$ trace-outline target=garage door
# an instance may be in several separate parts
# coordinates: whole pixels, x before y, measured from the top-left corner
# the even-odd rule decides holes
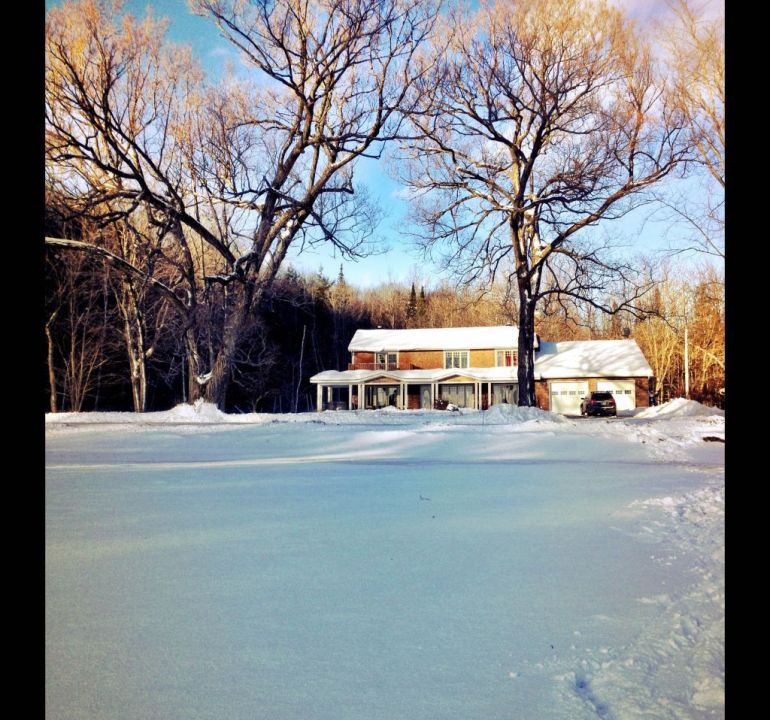
[[[552,382],[550,386],[550,408],[552,412],[568,415],[580,415],[580,405],[582,400],[588,393],[588,382]]]
[[[610,391],[615,399],[617,412],[630,411],[635,409],[635,384],[633,380],[619,380],[615,381],[597,381],[597,390]]]

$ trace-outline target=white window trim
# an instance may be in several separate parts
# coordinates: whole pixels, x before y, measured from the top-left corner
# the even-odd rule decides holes
[[[375,351],[373,354],[373,358],[375,366],[381,363],[377,359],[379,355],[383,354],[386,356],[384,366],[381,370],[387,371],[390,369],[396,370],[399,368],[400,360],[398,351]],[[395,368],[388,368],[388,364],[387,357],[389,355],[394,355],[394,353],[396,357]]]
[[[515,353],[516,357],[516,363],[510,367],[518,367],[518,348],[505,347],[503,348],[495,348],[494,352],[495,354],[495,367],[509,367],[505,365],[498,365],[498,352],[510,352]]]
[[[468,369],[471,367],[471,353],[470,349],[456,350],[443,350],[442,353],[443,353],[444,369],[453,369],[457,370]],[[467,364],[464,366],[459,366],[459,367],[452,365],[451,366],[447,365],[447,353],[466,353],[467,357]]]

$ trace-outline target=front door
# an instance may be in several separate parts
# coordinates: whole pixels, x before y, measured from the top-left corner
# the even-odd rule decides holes
[[[421,409],[431,409],[431,385],[421,385],[420,387]]]

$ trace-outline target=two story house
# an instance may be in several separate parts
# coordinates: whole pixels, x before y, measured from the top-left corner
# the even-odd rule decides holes
[[[462,408],[484,409],[499,403],[518,404],[518,330],[512,326],[487,327],[357,330],[348,347],[352,359],[346,371],[323,371],[309,379],[317,388],[317,409],[374,409],[388,407],[403,409],[427,409],[445,407],[449,403]],[[648,404],[652,370],[634,340],[597,340],[535,344],[536,400],[540,408],[566,414],[579,414],[580,400],[592,390],[610,390],[615,395],[619,412]]]

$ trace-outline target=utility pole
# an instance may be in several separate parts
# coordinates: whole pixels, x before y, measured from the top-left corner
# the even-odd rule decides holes
[[[689,365],[688,342],[688,326],[687,319],[685,316],[684,350],[684,374],[685,394],[685,398],[689,399],[690,394],[689,387]]]

